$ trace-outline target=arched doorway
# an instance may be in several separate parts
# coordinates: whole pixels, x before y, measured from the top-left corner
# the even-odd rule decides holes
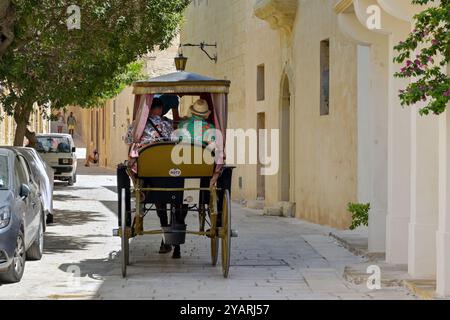
[[[280,122],[280,201],[291,202],[291,151],[292,153],[291,146],[291,94],[289,78],[286,73],[283,77],[281,89],[281,99]]]

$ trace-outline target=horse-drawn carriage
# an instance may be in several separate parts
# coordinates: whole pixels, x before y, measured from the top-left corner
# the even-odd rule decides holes
[[[230,82],[226,80],[217,80],[186,72],[177,72],[167,75],[134,83],[135,104],[134,109],[134,136],[139,137],[146,123],[152,101],[156,95],[187,96],[197,96],[207,101],[211,111],[210,120],[221,137],[214,146],[183,141],[166,141],[155,143],[140,149],[136,152],[134,161],[128,161],[118,166],[117,174],[118,192],[118,207],[119,229],[115,230],[115,235],[121,237],[122,253],[122,276],[126,277],[127,267],[130,263],[129,252],[129,240],[138,236],[163,234],[166,245],[184,245],[186,234],[209,237],[211,248],[211,262],[214,267],[218,261],[220,243],[222,269],[224,277],[228,277],[230,265],[230,239],[238,235],[231,227],[231,204],[230,193],[233,167],[229,167],[224,164],[224,146],[227,123],[227,98]],[[157,203],[169,204],[170,225],[157,230],[144,230],[144,218],[147,214],[157,211]],[[180,210],[198,213],[199,226],[198,230],[187,230],[186,224],[180,224],[175,217]]]

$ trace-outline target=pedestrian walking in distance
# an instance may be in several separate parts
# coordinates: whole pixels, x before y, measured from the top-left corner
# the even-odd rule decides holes
[[[73,115],[73,112],[71,112],[67,120],[67,122],[69,133],[72,137],[74,136],[74,132],[76,124],[76,119]]]

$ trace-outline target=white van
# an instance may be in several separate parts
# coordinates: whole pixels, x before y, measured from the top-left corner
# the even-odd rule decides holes
[[[67,181],[70,186],[76,183],[77,169],[77,165],[76,150],[74,142],[70,134],[37,134],[37,145],[36,149],[47,164],[54,169],[54,179],[56,180]]]

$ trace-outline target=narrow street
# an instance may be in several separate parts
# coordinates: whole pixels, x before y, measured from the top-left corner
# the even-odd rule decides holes
[[[182,247],[182,260],[173,260],[170,255],[158,255],[160,240],[159,236],[148,236],[131,241],[131,263],[126,280],[121,278],[120,265],[120,239],[112,237],[112,229],[116,227],[116,184],[114,172],[96,167],[90,168],[81,167],[77,183],[73,188],[57,181],[55,188],[55,224],[48,226],[45,241],[45,254],[42,261],[27,261],[25,275],[19,284],[0,286],[0,299],[229,299],[415,299],[404,288],[383,288],[379,290],[370,290],[364,285],[357,286],[345,281],[341,276],[345,266],[360,263],[361,259],[340,246],[328,235],[329,229],[294,219],[267,217],[257,210],[246,209],[237,204],[233,204],[233,227],[239,230],[239,238],[233,239],[230,278],[226,280],[222,277],[220,264],[216,267],[210,267],[209,239],[189,236],[186,245]],[[146,219],[149,225],[156,226],[158,219],[154,216]],[[191,215],[188,224],[196,229],[197,218]]]

